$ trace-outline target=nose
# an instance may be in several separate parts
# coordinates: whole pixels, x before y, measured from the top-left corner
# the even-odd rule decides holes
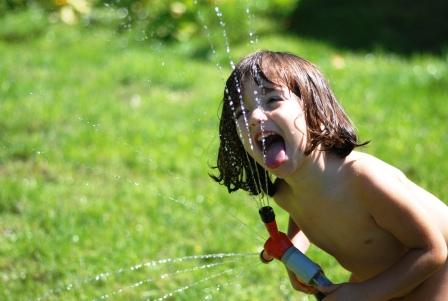
[[[267,117],[263,109],[264,108],[258,107],[254,109],[250,115],[249,124],[250,122],[251,127],[255,127],[264,122],[267,120]]]

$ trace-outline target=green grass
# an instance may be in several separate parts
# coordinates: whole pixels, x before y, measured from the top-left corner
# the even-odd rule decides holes
[[[213,183],[207,175],[216,155],[219,106],[225,76],[229,73],[228,57],[218,48],[218,58],[195,60],[188,45],[169,45],[131,40],[130,35],[119,35],[106,28],[77,26],[71,27],[56,23],[40,33],[17,41],[0,41],[0,236],[0,300],[35,300],[42,295],[47,300],[91,300],[110,293],[110,300],[144,300],[161,296],[189,284],[194,286],[173,296],[171,300],[201,300],[209,296],[219,300],[294,300],[306,298],[290,289],[286,274],[280,264],[260,265],[255,255],[233,260],[192,260],[129,271],[136,264],[167,258],[215,253],[254,253],[260,250],[265,232],[257,216],[255,201],[243,193],[228,195],[224,188]],[[372,141],[365,150],[401,168],[413,179],[443,199],[448,201],[447,118],[448,58],[422,55],[404,58],[386,53],[366,53],[342,51],[319,42],[288,36],[262,36],[256,47],[290,51],[308,58],[321,68],[359,129],[361,138]],[[331,279],[342,282],[348,274],[330,257],[314,247],[309,255],[322,265]],[[234,60],[254,49],[244,43],[232,46],[231,56]],[[196,269],[204,263],[225,263],[206,270]],[[277,208],[280,226],[285,229],[286,215]],[[146,279],[151,279],[140,285],[118,291]],[[185,269],[184,273],[161,277]],[[222,72],[215,66],[220,61]],[[104,278],[104,271],[113,274]]]

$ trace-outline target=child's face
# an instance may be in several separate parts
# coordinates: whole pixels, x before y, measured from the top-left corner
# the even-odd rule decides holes
[[[284,86],[278,86],[265,81],[261,82],[262,86],[258,86],[253,79],[248,79],[243,82],[243,104],[239,107],[235,109],[237,120],[237,125],[241,132],[241,139],[245,149],[259,164],[280,178],[284,178],[290,175],[299,168],[303,160],[306,143],[307,129],[304,113],[302,107],[300,98]]]

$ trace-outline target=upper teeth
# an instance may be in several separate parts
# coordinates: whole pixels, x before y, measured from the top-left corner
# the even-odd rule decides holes
[[[257,140],[259,141],[257,142],[263,142],[266,138],[270,136],[275,135],[275,134],[271,132],[266,132],[268,133],[264,133],[259,136]]]

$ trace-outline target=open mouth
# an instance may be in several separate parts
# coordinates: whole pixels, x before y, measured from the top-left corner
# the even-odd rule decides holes
[[[257,135],[256,143],[259,148],[263,153],[265,155],[272,146],[278,143],[283,143],[284,145],[284,141],[282,137],[278,134],[274,132],[268,131],[270,132],[263,132]]]
[[[272,131],[261,132],[261,133],[257,134],[256,139],[256,143],[259,148],[262,152],[267,166],[272,169],[277,167],[282,164],[285,160],[286,156],[286,151],[285,142],[282,136]]]

